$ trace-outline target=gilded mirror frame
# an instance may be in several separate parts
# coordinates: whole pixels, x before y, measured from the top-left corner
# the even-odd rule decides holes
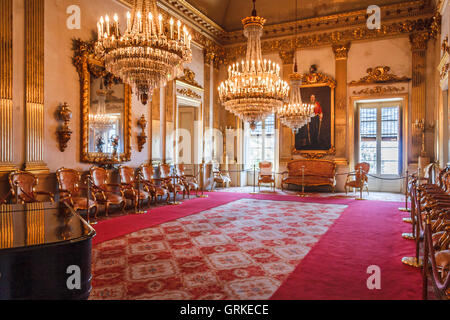
[[[121,80],[115,77],[106,71],[104,66],[104,62],[98,59],[94,53],[94,41],[86,42],[76,39],[73,43],[74,56],[73,63],[78,72],[80,80],[81,138],[81,148],[80,152],[81,162],[85,163],[108,164],[115,164],[127,162],[131,161],[131,99],[132,91],[130,85],[124,84],[124,96],[125,100],[124,107],[124,152],[118,154],[115,160],[108,156],[98,153],[89,151],[89,120],[90,106],[91,84],[91,75],[95,78],[103,77],[107,84],[122,84]]]

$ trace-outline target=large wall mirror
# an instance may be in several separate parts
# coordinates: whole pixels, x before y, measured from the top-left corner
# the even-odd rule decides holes
[[[131,88],[107,72],[102,61],[95,57],[93,53],[93,43],[74,40],[74,47],[75,54],[74,62],[80,77],[81,99],[81,129],[82,133],[81,158],[82,162],[102,164],[110,164],[126,162],[131,160],[131,148],[130,144],[131,134]]]

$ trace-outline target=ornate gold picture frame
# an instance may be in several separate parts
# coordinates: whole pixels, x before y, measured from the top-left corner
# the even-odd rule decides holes
[[[314,159],[318,159],[335,155],[336,151],[335,146],[335,95],[336,81],[323,73],[317,72],[317,66],[312,66],[309,73],[302,75],[302,85],[301,87],[302,99],[304,103],[311,103],[316,106],[315,111],[317,115],[311,119],[311,123],[300,130],[295,136],[295,144],[292,151],[293,155],[299,155],[305,158]]]
[[[93,42],[84,42],[80,40],[73,40],[73,47],[74,53],[73,63],[79,73],[80,83],[81,133],[81,162],[103,164],[111,164],[127,162],[131,160],[131,97],[132,91],[130,86],[122,83],[120,79],[116,78],[105,70],[104,62],[95,57],[94,52]],[[90,123],[91,93],[91,79],[97,79],[102,78],[106,85],[124,85],[123,122],[123,150],[112,157],[105,153],[97,152],[93,152],[89,150],[90,140],[89,142]]]

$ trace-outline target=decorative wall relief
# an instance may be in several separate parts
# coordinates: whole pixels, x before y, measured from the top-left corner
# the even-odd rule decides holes
[[[390,72],[392,69],[388,66],[376,66],[378,67],[368,69],[367,72],[368,75],[364,77],[357,81],[353,81],[349,83],[349,86],[358,86],[372,84],[378,84],[382,83],[384,84],[388,83],[405,82],[409,82],[411,79],[407,77],[400,77]]]
[[[72,118],[72,112],[66,102],[60,106],[60,107],[58,111],[58,118],[63,121],[63,122],[62,126],[58,129],[57,133],[60,150],[63,153],[66,149],[69,141],[70,141],[72,133],[73,133],[69,126],[70,122]]]
[[[147,128],[147,123],[146,119],[144,115],[142,115],[138,122],[138,126],[142,129],[142,131],[138,136],[138,151],[141,152],[142,152],[143,148],[147,142],[147,136],[145,132],[146,126]]]

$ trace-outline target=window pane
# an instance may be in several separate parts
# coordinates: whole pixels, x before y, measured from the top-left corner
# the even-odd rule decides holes
[[[377,108],[361,108],[360,111],[360,161],[369,163],[371,168],[369,173],[376,174],[377,172]]]
[[[381,174],[392,174],[396,175],[399,174],[399,107],[387,107],[381,109],[382,117],[382,121],[381,125],[382,129],[381,140]]]

